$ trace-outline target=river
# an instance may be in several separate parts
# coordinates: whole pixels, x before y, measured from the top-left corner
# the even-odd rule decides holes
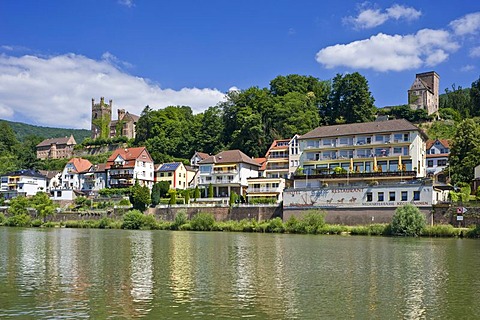
[[[470,239],[393,238],[383,237],[231,233],[213,232],[100,230],[96,229],[23,229],[0,227],[0,318],[54,319],[120,319],[142,318],[159,319],[238,319],[243,318],[272,319],[476,319],[480,314],[480,277],[478,273],[480,261],[480,241]]]

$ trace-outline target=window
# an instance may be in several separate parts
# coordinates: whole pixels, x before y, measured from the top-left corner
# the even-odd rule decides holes
[[[62,191],[57,191],[57,197],[62,197]]]
[[[340,137],[339,140],[339,144],[342,145],[352,145],[353,143],[353,138],[351,137]]]
[[[408,142],[409,140],[409,133],[405,133],[403,136],[403,140],[404,142]]]
[[[431,167],[429,168],[433,167],[433,160],[428,160],[427,163],[427,167]]]
[[[397,133],[395,134],[394,135],[394,142],[401,142],[403,139],[403,135],[401,133]]]
[[[407,201],[408,199],[408,195],[407,191],[402,191],[401,194],[401,201]]]
[[[332,139],[323,139],[322,142],[323,145],[326,146],[334,146],[334,140]]]
[[[384,201],[384,193],[382,192],[378,192],[378,201],[380,202]]]
[[[367,200],[365,201],[369,202],[372,202],[373,196],[372,198],[372,194],[371,192],[367,192],[366,196]]]
[[[447,164],[447,160],[443,159],[439,160],[437,162],[438,167],[439,166],[446,166]]]
[[[395,201],[395,193],[396,192],[393,191],[389,192],[389,201]]]
[[[435,152],[436,154],[435,149],[431,148],[433,149],[430,149],[430,154],[435,154]]]
[[[415,201],[419,201],[420,199],[420,191],[414,191],[413,194],[413,200]]]
[[[401,147],[394,147],[393,149],[393,153],[396,154],[402,154],[403,148]]]

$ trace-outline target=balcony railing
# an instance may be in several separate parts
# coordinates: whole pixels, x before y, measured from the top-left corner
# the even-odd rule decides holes
[[[268,192],[272,193],[274,192],[279,193],[281,192],[280,188],[269,187],[257,188],[253,188],[249,187],[247,190],[248,193],[263,193]]]
[[[392,177],[415,177],[418,173],[415,171],[394,171],[392,172],[376,172],[354,173],[342,173],[338,174],[334,173],[318,173],[306,175],[295,175],[294,179],[300,180],[307,179],[336,179],[359,178],[369,178]]]
[[[125,166],[122,164],[115,163],[110,167],[114,169],[118,168],[122,168]]]
[[[133,173],[111,173],[110,176],[113,179],[133,179]]]
[[[110,183],[110,187],[113,188],[125,188],[133,186],[133,182],[124,182],[122,183]]]
[[[214,169],[213,174],[237,174],[238,172],[238,170],[234,169],[230,169],[232,170],[215,170]]]

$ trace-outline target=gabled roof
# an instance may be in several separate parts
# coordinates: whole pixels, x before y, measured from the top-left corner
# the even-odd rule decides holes
[[[210,155],[206,153],[202,152],[198,152],[198,150],[192,157],[192,158],[196,156],[197,156],[203,160],[209,157]]]
[[[251,158],[239,150],[226,150],[228,151],[223,151],[215,155],[209,157],[199,162],[198,164],[224,164],[245,163],[260,167],[260,164],[259,164]]]
[[[44,147],[49,146],[53,144],[62,145],[76,145],[76,142],[73,136],[72,134],[70,137],[54,138],[46,139],[44,140],[35,147]]]
[[[176,162],[172,163],[165,163],[160,166],[157,171],[160,172],[174,171],[182,164],[179,162]]]
[[[299,137],[299,139],[323,138],[332,137],[366,134],[371,134],[406,131],[418,131],[422,133],[420,129],[405,119],[397,119],[393,120],[381,121],[376,122],[354,123],[319,127]]]
[[[91,167],[92,167],[92,163],[89,160],[80,158],[73,158],[67,162],[70,163],[75,167],[75,170],[77,173],[88,172]]]
[[[139,159],[143,153],[146,155],[145,161],[149,162],[153,162],[152,158],[145,147],[136,147],[134,148],[121,148],[114,151],[111,156],[107,159],[106,169],[110,169],[111,166],[117,157],[120,156],[126,162],[125,167],[135,167],[135,161]]]
[[[93,172],[99,173],[100,172],[105,172],[106,168],[106,163],[102,163],[94,165],[93,164],[93,169],[92,167]]]
[[[46,176],[43,175],[38,171],[30,169],[21,169],[23,170],[19,170],[6,173],[0,176],[19,176],[34,177],[39,178],[46,179]]]
[[[48,179],[52,179],[53,178],[61,172],[59,171],[53,171],[43,170],[39,170],[39,173],[44,176]]]
[[[264,171],[266,168],[267,163],[266,158],[254,158],[254,161],[258,163],[261,166],[259,170],[262,171]]]
[[[441,143],[445,148],[450,148],[449,144],[449,140],[445,139],[438,139],[434,140],[428,140],[426,143],[426,149],[429,150],[437,141]]]

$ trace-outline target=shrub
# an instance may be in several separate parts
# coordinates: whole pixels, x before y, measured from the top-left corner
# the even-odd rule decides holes
[[[43,221],[39,219],[35,219],[31,221],[31,226],[34,227],[41,227],[43,222],[41,222]]]
[[[293,214],[286,222],[285,225],[285,231],[289,233],[296,233],[297,229],[300,222],[299,221]]]
[[[268,220],[267,232],[279,233],[283,233],[285,230],[282,219],[278,217],[271,219],[269,222]]]
[[[198,213],[191,219],[190,223],[192,230],[201,231],[211,231],[215,223],[215,220],[213,215],[209,213]]]
[[[455,237],[460,235],[461,230],[453,227],[452,225],[446,225],[442,225],[428,226],[423,229],[422,231],[422,235],[432,237]]]
[[[144,226],[145,222],[145,215],[141,212],[138,210],[131,210],[126,213],[123,218],[122,229],[127,229],[136,230],[140,229]]]
[[[31,219],[30,215],[23,213],[22,214],[18,214],[10,217],[6,220],[5,225],[10,226],[23,227],[27,227],[31,225]]]
[[[44,222],[43,227],[49,228],[53,228],[57,226],[57,224],[55,222],[49,221],[45,223]]]
[[[0,225],[3,225],[5,223],[6,219],[4,214],[2,213],[0,213]]]
[[[106,229],[110,228],[110,221],[112,220],[106,217],[103,217],[103,218],[99,220],[98,224],[98,228],[102,229]]]
[[[339,225],[329,225],[325,224],[317,229],[317,233],[320,234],[340,234],[348,231],[348,227],[347,226]]]
[[[403,205],[405,206],[397,208],[394,215],[392,219],[391,228],[392,235],[413,236],[419,236],[421,232],[426,226],[426,217],[422,214],[418,208],[410,204]]]
[[[131,206],[131,204],[129,200],[127,199],[121,199],[118,204],[118,205],[123,206]]]
[[[179,230],[182,225],[186,223],[188,221],[186,213],[183,209],[176,214],[174,221],[171,226],[172,230]]]
[[[297,232],[302,233],[313,234],[317,234],[319,229],[323,227],[325,224],[324,214],[320,212],[314,211],[310,211],[304,215],[300,221]]]
[[[264,197],[257,197],[249,200],[249,203],[252,204],[274,204],[276,203],[276,199],[271,197],[270,198]]]
[[[145,215],[144,220],[144,227],[148,229],[152,229],[153,230],[158,229],[158,226],[157,221],[154,215],[148,214],[150,215]]]

